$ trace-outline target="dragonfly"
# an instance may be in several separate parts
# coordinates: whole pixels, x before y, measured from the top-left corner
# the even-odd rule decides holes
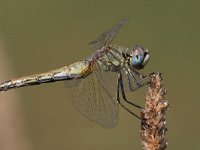
[[[147,49],[140,45],[136,45],[130,48],[126,48],[119,46],[111,44],[114,39],[119,31],[119,29],[129,20],[126,18],[122,18],[118,23],[114,25],[108,30],[91,42],[89,43],[90,47],[95,51],[92,55],[82,61],[78,61],[72,64],[64,66],[64,67],[47,72],[23,77],[15,79],[9,80],[0,84],[0,92],[22,87],[36,85],[40,84],[66,80],[65,83],[66,87],[69,89],[71,94],[70,99],[77,110],[84,116],[90,120],[95,122],[99,124],[104,127],[110,128],[115,127],[117,123],[118,109],[118,105],[119,105],[133,115],[138,118],[140,117],[128,109],[126,105],[122,103],[122,101],[127,104],[135,107],[139,109],[143,108],[127,99],[126,95],[126,91],[130,91],[133,92],[148,83],[148,76],[143,75],[140,70],[144,68],[149,60],[150,57]]]

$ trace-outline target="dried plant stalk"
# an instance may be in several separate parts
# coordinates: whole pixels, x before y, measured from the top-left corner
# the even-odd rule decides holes
[[[166,90],[163,86],[161,75],[162,74],[156,73],[158,74],[154,74],[150,75],[150,83],[148,84],[146,98],[146,102],[144,110],[141,113],[141,128],[140,133],[142,141],[142,146],[143,150],[163,150],[167,148],[168,143],[166,137],[167,128],[166,127],[166,111],[169,107],[169,104],[167,100],[165,100]]]

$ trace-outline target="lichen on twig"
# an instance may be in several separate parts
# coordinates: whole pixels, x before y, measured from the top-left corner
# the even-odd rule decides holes
[[[166,124],[166,111],[169,107],[169,103],[168,102],[165,98],[166,93],[166,89],[163,86],[161,75],[162,74],[156,73],[158,74],[154,74],[150,75],[150,81],[147,87],[146,102],[145,107],[141,113],[141,128],[140,133],[142,141],[142,146],[143,150],[163,150],[167,148],[168,142],[165,136],[167,131]]]

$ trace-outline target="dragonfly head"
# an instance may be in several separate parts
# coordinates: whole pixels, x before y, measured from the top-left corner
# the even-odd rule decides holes
[[[131,50],[130,53],[129,63],[132,64],[130,65],[137,69],[141,69],[144,68],[144,67],[147,63],[150,57],[149,54],[148,50],[139,45],[134,46]]]

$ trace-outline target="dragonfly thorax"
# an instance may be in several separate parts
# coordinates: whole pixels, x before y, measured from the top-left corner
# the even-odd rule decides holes
[[[102,70],[107,71],[112,71],[116,72],[120,70],[124,67],[127,62],[127,57],[126,59],[123,55],[125,51],[125,49],[121,47],[117,46],[112,46],[112,48],[105,54],[100,58],[99,58],[97,62],[98,62],[98,65]]]

